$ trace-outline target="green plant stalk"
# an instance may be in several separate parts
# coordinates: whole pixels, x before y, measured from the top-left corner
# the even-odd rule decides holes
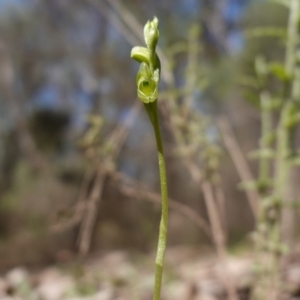
[[[284,203],[289,199],[286,199],[286,191],[289,184],[288,180],[291,167],[289,159],[293,151],[293,142],[295,135],[295,128],[296,124],[288,125],[293,117],[291,113],[295,107],[299,107],[299,94],[298,79],[295,73],[296,69],[296,53],[299,37],[298,27],[300,14],[300,5],[299,0],[290,0],[290,13],[288,25],[288,32],[286,49],[285,70],[288,75],[292,80],[288,84],[286,92],[287,92],[286,98],[281,111],[279,124],[277,128],[277,138],[275,165],[274,186],[272,193],[272,201],[265,210],[264,215],[266,222],[266,240],[268,241],[264,249],[270,254],[269,258],[269,262],[266,267],[266,271],[265,278],[269,277],[263,298],[267,300],[272,292],[274,298],[278,298],[281,289],[280,272],[280,262],[284,246],[282,243],[282,210]],[[261,164],[261,174],[263,178],[266,168]]]
[[[268,266],[267,275],[270,276],[265,298],[266,299],[271,291],[275,293],[274,297],[278,297],[281,289],[280,274],[280,262],[283,248],[282,239],[282,209],[285,201],[286,191],[288,187],[288,181],[291,165],[289,162],[289,157],[293,151],[292,146],[295,134],[294,126],[287,126],[291,117],[291,112],[297,101],[297,89],[295,85],[298,84],[295,77],[296,57],[296,49],[298,38],[298,21],[300,14],[300,6],[298,0],[292,0],[290,4],[290,14],[288,28],[288,34],[286,55],[285,70],[292,80],[290,87],[290,95],[288,95],[283,106],[277,131],[276,157],[275,162],[276,167],[274,179],[274,187],[271,206],[267,210],[266,214],[268,235],[267,240],[269,240],[268,244],[266,248],[270,255],[270,260]]]
[[[282,124],[285,117],[286,112],[284,109],[281,114],[281,119],[277,131],[277,154],[275,160],[276,169],[274,179],[274,188],[269,199],[266,191],[260,191],[260,195],[262,199],[258,230],[258,243],[257,248],[263,254],[268,254],[267,259],[264,255],[262,258],[264,260],[260,262],[261,270],[259,276],[259,280],[254,293],[255,299],[264,300],[269,299],[271,293],[276,293],[276,297],[271,299],[276,299],[281,288],[280,277],[280,261],[282,253],[282,246],[281,225],[283,198],[284,200],[284,193],[287,182],[289,166],[287,159],[289,151],[288,144],[290,135],[288,129]],[[270,202],[265,205],[263,203],[265,199]],[[263,170],[263,174],[259,175],[264,175],[265,170]]]
[[[155,265],[156,263],[155,274],[155,282],[153,300],[160,300],[164,260],[166,250],[167,238],[168,214],[168,190],[167,183],[166,166],[162,139],[159,120],[158,113],[157,105],[157,101],[153,102],[145,105],[147,111],[149,115],[154,131],[156,140],[158,156],[158,160],[160,179],[161,192],[162,202],[162,209],[160,225],[159,230],[159,234],[157,251]]]
[[[290,157],[294,150],[293,147],[293,141],[295,137],[295,128],[298,124],[288,125],[293,117],[292,110],[299,106],[298,79],[295,73],[297,67],[296,64],[296,54],[299,37],[298,27],[300,15],[300,5],[299,0],[290,0],[290,13],[288,25],[288,34],[286,54],[285,69],[286,72],[291,79],[289,90],[290,90],[281,112],[279,125],[277,131],[277,149],[276,168],[274,194],[274,199],[277,199],[276,211],[270,237],[273,244],[279,247],[282,243],[281,230],[282,208],[285,202],[290,199],[286,199],[286,192],[289,187],[289,176],[292,166],[289,161]],[[281,255],[275,250],[273,257],[274,265],[278,265]]]
[[[281,113],[279,125],[277,131],[277,149],[276,166],[274,182],[273,202],[270,213],[272,213],[272,217],[269,223],[268,235],[269,244],[268,249],[271,255],[270,259],[269,272],[270,280],[267,293],[271,291],[275,292],[275,297],[278,297],[281,290],[280,271],[280,261],[281,259],[283,246],[282,241],[281,227],[282,217],[282,208],[284,199],[284,195],[288,180],[289,162],[287,161],[290,151],[289,147],[290,133],[284,124],[287,112],[286,104]]]
[[[159,37],[159,32],[158,28],[159,22],[155,16],[152,21],[147,22],[144,28],[144,37],[147,48],[143,47],[134,47],[131,52],[131,57],[140,63],[141,63],[136,79],[138,96],[143,103],[153,127],[155,135],[157,147],[162,201],[162,211],[159,232],[158,245],[156,259],[155,282],[153,300],[160,300],[164,260],[166,250],[167,238],[168,214],[168,193],[166,169],[162,138],[161,133],[158,114],[157,101],[161,67],[159,58],[155,50]]]
[[[295,51],[298,41],[298,26],[300,9],[300,5],[299,0],[290,0],[290,12],[288,24],[288,36],[286,50],[285,67],[287,74],[291,76],[293,72],[295,64],[296,58],[296,51]]]
[[[271,145],[272,125],[272,112],[270,108],[271,99],[265,90],[260,95],[261,124],[261,136],[259,144],[261,153],[259,161],[258,189],[260,201],[257,229],[256,252],[257,255],[256,260],[260,269],[258,273],[259,279],[254,290],[254,299],[264,299],[265,287],[267,282],[270,266],[264,261],[265,257],[260,257],[259,253],[262,254],[267,253],[266,242],[269,229],[268,214],[269,207],[263,204],[267,198],[269,190],[268,184],[271,180],[270,175],[271,162],[270,158],[262,154],[269,149]]]
[[[261,93],[260,97],[261,105],[261,130],[260,151],[267,151],[270,147],[270,137],[272,133],[272,113],[270,109],[270,100],[269,95],[265,94],[266,93]],[[262,199],[267,195],[267,190],[266,186],[270,180],[270,172],[271,162],[269,157],[262,155],[259,162],[259,178],[258,178],[261,188],[259,189],[259,193]],[[260,221],[265,223],[266,217],[264,212],[262,218]]]
[[[296,134],[299,123],[300,95],[299,74],[299,57],[298,52],[300,33],[299,20],[300,22],[300,2],[297,0],[291,0],[289,4],[290,8],[290,13],[289,17],[287,47],[286,53],[285,70],[290,79],[288,82],[286,91],[287,95],[286,103],[284,105],[286,123],[283,122],[282,126],[285,126],[286,133],[285,154],[286,152],[285,161],[286,168],[284,169],[286,173],[285,175],[285,187],[282,188],[282,221],[281,230],[284,235],[284,240],[287,247],[292,247],[294,238],[294,230],[292,226],[295,222],[295,218],[294,214],[291,210],[287,210],[286,206],[292,199],[297,191],[293,183],[293,165],[289,159],[296,153]]]
[[[272,114],[269,107],[267,106],[270,106],[270,100],[268,96],[263,94],[261,96],[261,107],[262,111],[261,115],[262,119],[262,130],[261,134],[262,134],[260,145],[261,146],[261,150],[268,150],[270,146],[270,137],[272,133]],[[270,179],[270,158],[266,157],[262,157],[260,161],[259,172],[259,180],[260,180],[262,184],[266,184]],[[265,191],[263,191],[262,194],[265,194]]]

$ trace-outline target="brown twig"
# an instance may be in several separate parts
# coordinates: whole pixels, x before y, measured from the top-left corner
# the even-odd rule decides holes
[[[113,13],[111,9],[108,8],[107,3],[106,5],[103,1],[87,0],[85,1],[94,7],[94,8],[100,12],[102,16],[118,30],[130,45],[135,45],[139,44],[139,39],[129,30],[124,26],[123,25],[119,18]]]
[[[210,182],[204,180],[202,183],[202,189],[204,196],[205,202],[211,223],[212,231],[215,244],[220,262],[223,266],[224,270],[228,269],[226,263],[227,256],[225,244],[225,238],[223,233],[219,215],[216,204],[214,199],[213,188]],[[227,290],[229,298],[232,300],[237,300],[239,299],[231,277],[226,272],[222,272],[221,276]]]
[[[227,230],[228,232],[228,225],[226,221],[226,199],[221,185],[220,183],[214,185],[215,189],[215,196],[218,209],[218,210],[220,214],[221,222],[223,230],[224,239],[224,243],[227,244],[227,239],[228,235]]]
[[[150,190],[150,188],[140,182],[133,179],[119,172],[109,172],[109,178],[118,184],[118,190],[125,195],[134,199],[143,199],[152,203],[157,204],[161,203],[160,195]],[[169,199],[170,208],[179,214],[185,217],[197,226],[204,232],[208,239],[212,239],[212,234],[209,225],[206,220],[201,217],[198,213],[188,206],[177,201],[172,199]],[[78,202],[74,216],[68,221],[62,224],[57,224],[51,227],[51,230],[56,231],[62,231],[71,228],[79,223],[82,219],[84,212],[81,202]]]
[[[84,211],[85,213],[83,217],[82,222],[79,233],[78,239],[79,255],[86,255],[90,248],[93,232],[94,225],[96,221],[99,206],[106,176],[106,170],[100,165],[98,168],[96,177],[93,189],[89,198],[87,201],[86,209]]]
[[[119,187],[121,192],[128,196],[136,198],[143,198],[148,201],[158,204],[160,204],[161,200],[160,195],[151,191],[148,186],[127,176],[123,174],[118,172],[113,172],[110,176],[113,180],[118,182],[120,184]],[[209,225],[206,220],[205,220],[197,213],[193,209],[188,206],[177,201],[169,198],[169,202],[170,208],[182,215],[186,217],[196,225],[206,234],[209,239],[211,239],[212,235],[210,230]]]
[[[240,178],[243,182],[247,182],[255,180],[253,176],[241,150],[231,127],[230,123],[226,117],[220,116],[217,120],[218,127],[222,136],[225,146],[232,159],[237,171]],[[259,196],[256,190],[247,190],[246,188],[245,192],[247,196],[253,215],[256,221],[258,214],[258,202]]]
[[[225,239],[220,219],[220,214],[216,205],[213,190],[212,184],[208,181],[202,178],[200,170],[193,164],[190,163],[186,165],[190,171],[192,177],[194,182],[201,182],[201,187],[210,222],[212,233],[213,240],[217,251],[218,258],[225,271],[227,269],[226,262],[226,256],[227,258]],[[231,300],[238,300],[238,296],[231,278],[227,273],[221,276],[229,296]]]
[[[93,230],[97,217],[99,205],[101,201],[101,197],[106,177],[110,168],[110,164],[116,160],[127,137],[129,132],[129,130],[135,120],[137,114],[141,106],[140,101],[137,100],[131,109],[131,110],[127,117],[122,124],[117,127],[111,134],[107,140],[108,145],[114,145],[110,153],[106,155],[105,159],[96,164],[96,176],[95,181],[90,194],[85,202],[86,206],[84,210],[83,216],[78,238],[78,242],[79,254],[83,256],[87,254],[90,248],[93,232]]]
[[[85,171],[80,185],[78,199],[75,209],[75,212],[73,216],[68,220],[62,223],[57,223],[49,228],[51,231],[56,232],[67,230],[74,227],[75,226],[81,222],[84,213],[86,208],[86,200],[88,196],[89,187],[94,177],[95,173],[95,168],[92,166],[88,166],[87,170]]]

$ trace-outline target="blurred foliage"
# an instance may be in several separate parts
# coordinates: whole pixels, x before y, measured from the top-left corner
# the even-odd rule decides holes
[[[129,57],[131,47],[126,38],[113,23],[113,17],[120,19],[113,7],[106,1],[71,1],[67,0],[35,1],[27,0],[13,8],[8,4],[1,4],[0,11],[0,199],[1,214],[0,236],[6,237],[25,225],[28,231],[70,218],[80,190],[80,183],[87,168],[95,163],[94,159],[106,159],[115,147],[106,140],[117,126],[124,121],[136,96],[134,80],[137,66]],[[261,88],[256,76],[255,61],[258,55],[274,63],[266,67],[272,76],[268,81],[268,87],[278,93],[278,82],[286,76],[277,62],[283,60],[284,50],[283,37],[262,37],[261,28],[286,28],[288,10],[279,4],[271,4],[264,1],[172,1],[144,1],[128,0],[123,5],[142,23],[156,15],[160,21],[161,41],[159,45],[169,58],[170,65],[163,66],[174,73],[174,87],[170,88],[165,83],[161,84],[162,98],[176,97],[178,108],[173,120],[177,127],[181,143],[177,143],[168,125],[170,116],[164,116],[163,133],[167,139],[166,147],[171,196],[181,202],[189,205],[206,218],[202,196],[197,185],[192,183],[187,171],[182,168],[183,163],[178,157],[184,158],[202,167],[206,177],[214,177],[216,182],[222,181],[226,196],[226,211],[230,233],[234,241],[237,231],[240,237],[254,227],[244,195],[235,188],[239,180],[232,164],[222,147],[216,124],[217,115],[225,112],[229,115],[242,148],[246,152],[256,148],[259,133],[257,129],[259,124],[258,115],[250,105],[240,100],[246,97],[258,105],[257,93]],[[131,201],[118,192],[118,187],[111,183],[105,185],[104,200],[100,213],[94,245],[106,248],[123,246],[134,248],[134,243],[145,251],[156,237],[150,214],[157,215],[157,210],[150,205]],[[138,116],[120,153],[113,162],[113,168],[146,183],[154,189],[158,190],[157,171],[155,165],[156,157],[153,153],[154,142],[150,125],[142,112]],[[203,241],[201,233],[178,217],[173,224],[182,234],[172,233],[171,243],[186,241]],[[74,249],[78,225],[52,238],[59,240],[64,235],[68,236],[64,245]],[[42,168],[34,168],[31,157],[36,157],[37,152],[43,162]],[[257,162],[251,162],[252,171],[257,169]],[[189,228],[191,237],[185,234],[185,228]],[[192,52],[197,61],[190,60]],[[186,98],[193,98],[187,106]],[[136,227],[135,218],[140,227]]]

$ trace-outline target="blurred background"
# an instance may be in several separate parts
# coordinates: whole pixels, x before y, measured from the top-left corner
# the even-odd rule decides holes
[[[130,58],[131,47],[138,45],[143,46],[143,27],[147,20],[157,16],[160,23],[159,54],[163,69],[159,102],[167,164],[171,205],[170,212],[169,249],[181,249],[182,253],[214,253],[209,219],[202,182],[208,180],[212,186],[224,239],[232,251],[248,246],[250,233],[255,229],[254,212],[255,192],[244,191],[240,186],[240,182],[257,177],[257,161],[248,159],[248,153],[258,148],[260,129],[260,115],[251,77],[254,73],[254,60],[259,54],[269,59],[283,60],[284,44],[274,37],[261,37],[253,30],[258,26],[286,27],[288,10],[274,2],[260,0],[166,0],[158,1],[142,0],[0,0],[0,269],[4,272],[18,266],[35,269],[55,264],[75,264],[76,275],[82,271],[78,266],[82,258],[89,259],[115,253],[117,262],[125,252],[133,256],[136,262],[142,256],[151,258],[147,264],[151,264],[157,241],[157,234],[160,215],[160,194],[155,140],[148,117],[136,97],[135,78],[139,65]],[[180,257],[180,251],[174,252],[175,257]]]

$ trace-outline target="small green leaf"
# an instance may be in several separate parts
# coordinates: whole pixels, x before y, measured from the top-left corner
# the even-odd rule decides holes
[[[268,67],[269,67],[269,71],[278,79],[284,82],[288,81],[290,78],[288,74],[286,72],[285,68],[282,63],[277,62],[274,62],[270,63]]]
[[[254,181],[249,181],[240,183],[238,186],[240,189],[245,190],[257,190],[258,185],[257,181],[253,180]]]
[[[271,159],[275,157],[275,153],[272,149],[268,148],[264,148],[266,149],[262,149],[250,152],[248,156],[250,157],[248,158],[255,159],[260,158]]]
[[[296,103],[289,102],[291,103],[286,104],[284,113],[282,118],[283,126],[284,124],[285,128],[290,129],[296,126],[300,121],[300,115],[298,111],[298,105],[294,104]]]
[[[258,76],[266,76],[268,73],[268,67],[266,61],[264,57],[259,55],[255,59],[255,69]]]
[[[246,38],[263,38],[267,37],[274,38],[286,38],[287,34],[286,29],[282,27],[257,27],[255,28],[249,29],[244,32]]]
[[[256,92],[246,92],[244,96],[246,100],[258,108],[259,108],[260,104],[258,96]]]

